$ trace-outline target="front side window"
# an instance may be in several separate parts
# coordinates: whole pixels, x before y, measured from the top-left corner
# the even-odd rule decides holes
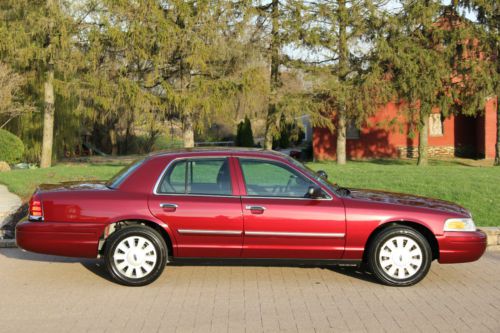
[[[177,161],[168,169],[158,187],[157,192],[163,194],[198,194],[221,195],[232,195],[229,161],[227,158],[215,158],[213,159],[189,159]]]
[[[240,159],[240,163],[246,186],[246,191],[248,196],[279,197],[303,198],[307,196],[308,189],[313,183],[308,179],[299,173],[283,164],[271,161],[256,160],[248,159]]]

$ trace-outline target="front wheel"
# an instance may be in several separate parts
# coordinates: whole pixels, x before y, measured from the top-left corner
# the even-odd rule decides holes
[[[417,231],[412,228],[401,226],[391,227],[381,232],[370,245],[368,256],[368,263],[371,270],[374,274],[382,283],[393,286],[409,286],[417,283],[425,277],[429,270],[432,259],[432,252],[429,244],[425,237]]]
[[[141,286],[149,284],[156,280],[162,273],[166,264],[167,252],[166,244],[160,234],[151,228],[144,226],[133,226],[126,227],[112,234],[107,241],[105,249],[105,258],[106,268],[114,280],[122,284],[130,286]]]

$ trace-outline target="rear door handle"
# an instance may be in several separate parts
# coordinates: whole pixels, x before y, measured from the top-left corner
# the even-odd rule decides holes
[[[173,212],[178,208],[178,205],[173,203],[161,203],[160,206],[164,211],[168,211]]]
[[[246,210],[250,210],[252,214],[263,214],[266,209],[265,207],[261,206],[248,205],[244,208],[246,208]]]

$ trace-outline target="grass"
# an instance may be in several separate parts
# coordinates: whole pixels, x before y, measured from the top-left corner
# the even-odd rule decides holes
[[[338,166],[333,163],[309,163],[308,166],[315,170],[323,170],[327,172],[331,181],[345,187],[377,189],[407,193],[442,199],[460,204],[471,211],[477,225],[484,226],[500,226],[500,167],[477,167],[467,166],[451,161],[432,161],[430,166],[424,167],[416,167],[413,161],[397,160],[382,160],[367,162],[349,162],[343,166]]]
[[[465,207],[471,211],[477,224],[481,226],[500,226],[500,167],[483,167],[467,166],[460,162],[446,161],[431,161],[431,165],[427,167],[416,167],[413,161],[395,160],[382,160],[366,162],[349,162],[344,166],[338,166],[333,163],[309,163],[308,166],[315,170],[325,170],[329,175],[329,179],[333,182],[346,187],[379,189],[421,195],[455,202]],[[60,164],[49,169],[15,170],[8,172],[0,173],[0,182],[6,185],[13,192],[27,200],[38,184],[77,180],[107,180],[120,170],[124,165],[110,164],[101,165],[87,164]]]
[[[58,183],[64,181],[93,180],[106,180],[110,178],[120,170],[124,165],[103,165],[81,164],[60,164],[53,167],[45,169],[16,170],[0,173],[0,183],[5,184],[10,191],[20,196],[23,200],[27,200],[31,195],[39,184],[44,183]]]

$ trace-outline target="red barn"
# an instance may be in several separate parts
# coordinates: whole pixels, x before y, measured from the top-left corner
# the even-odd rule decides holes
[[[497,136],[497,98],[489,100],[486,104],[484,112],[481,116],[471,117],[460,115],[443,118],[437,109],[430,117],[428,145],[429,156],[454,156],[492,159],[495,155],[495,147]],[[352,125],[348,126],[346,152],[349,159],[376,158],[415,157],[418,153],[418,133],[414,133],[408,120],[397,104],[389,103],[366,121],[365,125],[359,129]],[[324,128],[313,128],[313,136],[312,140],[315,159],[320,160],[336,159],[336,133]]]

